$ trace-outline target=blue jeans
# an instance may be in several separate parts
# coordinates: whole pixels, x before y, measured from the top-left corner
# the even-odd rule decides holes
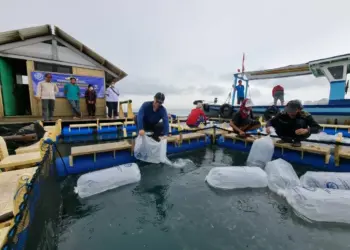
[[[78,100],[68,100],[68,101],[70,104],[72,109],[73,115],[76,115],[81,116],[80,107],[80,101]]]

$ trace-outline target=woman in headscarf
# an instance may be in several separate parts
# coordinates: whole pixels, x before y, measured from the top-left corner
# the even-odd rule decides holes
[[[253,116],[252,109],[253,104],[251,100],[249,99],[244,99],[240,107],[239,111],[235,114],[230,122],[230,125],[233,129],[236,132],[242,137],[246,137],[246,132],[250,130],[254,130],[261,127],[261,123],[259,121],[255,120]]]
[[[89,117],[91,117],[91,118],[95,116],[96,106],[96,99],[97,97],[96,92],[93,87],[94,86],[90,84],[89,83],[88,88],[85,93],[85,96],[87,107]]]
[[[196,101],[195,104],[196,104],[196,108],[192,109],[191,112],[188,117],[186,123],[189,127],[197,127],[202,123],[204,124],[207,120],[208,119],[205,115],[204,111],[202,110],[203,106],[203,105],[202,101]]]

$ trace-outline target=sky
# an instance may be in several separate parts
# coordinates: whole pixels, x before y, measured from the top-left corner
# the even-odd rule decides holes
[[[127,1],[115,0],[84,1],[70,0],[53,1],[49,0],[13,0],[2,2],[0,10],[0,32],[27,27],[46,24],[56,25],[101,55],[126,72],[129,75],[117,84],[123,99],[132,99],[135,109],[147,100],[151,100],[156,92],[161,91],[166,95],[165,106],[171,109],[190,109],[194,100],[201,99],[212,102],[216,96],[220,103],[224,103],[232,87],[232,76],[241,65],[243,51],[246,55],[245,71],[265,69],[301,63],[350,52],[350,33],[347,28],[350,21],[350,1],[344,0],[323,1],[309,0],[296,0],[292,1],[280,0],[247,0],[243,1],[229,0],[131,0]],[[255,104],[268,104],[272,103],[271,90],[276,83],[285,87],[285,100],[298,99],[305,101],[314,101],[328,97],[329,83],[325,78],[301,77],[255,81],[250,82],[249,96]]]

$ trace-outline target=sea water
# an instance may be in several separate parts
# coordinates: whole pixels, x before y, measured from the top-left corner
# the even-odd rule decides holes
[[[338,224],[312,223],[306,222],[296,216],[284,199],[270,192],[268,188],[225,191],[210,188],[204,180],[211,168],[219,166],[244,165],[248,154],[212,147],[197,151],[178,155],[173,160],[180,158],[193,160],[181,169],[162,164],[140,165],[142,179],[139,183],[112,190],[86,199],[81,199],[73,192],[78,176],[70,176],[61,183],[61,200],[59,221],[54,229],[54,249],[82,249],[86,250],[95,249],[126,249],[130,250],[137,249],[167,250],[190,249],[210,250],[221,249],[272,249],[294,250],[299,249],[307,250],[324,249],[350,249],[350,227]],[[310,169],[300,166],[296,166],[296,170],[299,176]]]

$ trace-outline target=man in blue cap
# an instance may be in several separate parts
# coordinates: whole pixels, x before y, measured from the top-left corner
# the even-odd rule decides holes
[[[167,136],[169,132],[169,126],[167,110],[163,105],[165,98],[165,94],[159,92],[154,96],[154,100],[145,102],[143,104],[139,110],[137,116],[133,117],[138,130],[139,135],[143,136],[146,130],[148,132],[153,132],[152,138],[159,141],[160,135]],[[162,122],[159,121],[162,120]]]

